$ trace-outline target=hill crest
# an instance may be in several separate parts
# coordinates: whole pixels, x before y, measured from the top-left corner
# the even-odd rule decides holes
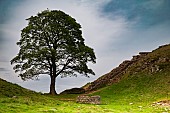
[[[139,55],[133,56],[134,57],[130,60],[127,60],[123,61],[120,65],[112,70],[108,73],[100,77],[96,80],[83,86],[83,89],[86,91],[84,92],[89,92],[94,91],[101,88],[106,86],[111,85],[118,82],[127,76],[139,74],[138,73],[144,72],[148,74],[153,74],[161,71],[167,68],[170,68],[170,44],[166,44],[168,45],[158,46],[160,47],[156,49],[151,52],[139,52]]]
[[[16,84],[15,84],[8,82],[7,81],[0,78],[0,97],[9,97],[24,96],[26,95],[39,94],[35,92],[28,89],[22,87]]]

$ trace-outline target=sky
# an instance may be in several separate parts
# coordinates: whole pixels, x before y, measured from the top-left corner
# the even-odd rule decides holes
[[[151,51],[159,46],[170,43],[170,0],[0,0],[0,78],[7,80],[7,81],[21,85],[21,86],[35,91],[44,93],[49,92],[49,88],[50,80],[49,76],[45,75],[41,76],[39,81],[35,81],[31,80],[26,81],[22,81],[18,76],[13,70],[10,64],[10,60],[18,54],[19,48],[16,43],[20,38],[21,30],[28,25],[26,19],[32,16],[37,14],[37,13],[47,9],[54,10],[61,10],[73,17],[82,26],[83,37],[85,40],[86,45],[93,48],[95,52],[97,59],[97,64],[88,64],[90,68],[92,68],[96,74],[96,75],[89,78],[83,76],[62,78],[58,77],[56,81],[56,89],[58,93],[66,89],[69,89],[75,87],[80,87],[84,85],[89,82],[93,81],[99,77],[107,73],[119,65],[122,61],[131,59],[133,55],[137,55],[139,52],[146,51]]]

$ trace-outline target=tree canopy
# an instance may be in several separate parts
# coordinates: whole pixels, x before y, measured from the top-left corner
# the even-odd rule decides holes
[[[96,63],[96,58],[93,49],[85,45],[84,39],[82,36],[81,25],[77,23],[75,19],[70,16],[59,10],[45,10],[35,16],[31,16],[30,18],[26,19],[28,21],[28,25],[21,31],[21,39],[16,43],[20,48],[19,53],[11,60],[11,64],[15,64],[13,68],[15,72],[19,72],[19,76],[24,80],[37,78],[43,74],[50,75],[51,79],[50,92],[52,94],[56,94],[55,87],[55,81],[56,77],[60,75],[62,77],[71,76],[75,76],[79,74],[82,74],[88,77],[88,74],[94,74],[93,70],[88,68],[87,63],[89,62]]]

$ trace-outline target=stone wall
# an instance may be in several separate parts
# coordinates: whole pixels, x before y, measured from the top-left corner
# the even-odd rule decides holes
[[[76,101],[77,103],[90,104],[101,104],[100,100],[101,102],[101,100],[100,96],[94,96],[80,95],[82,96],[78,96]]]

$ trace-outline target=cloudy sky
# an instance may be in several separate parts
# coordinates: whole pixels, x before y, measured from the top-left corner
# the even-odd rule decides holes
[[[161,45],[170,43],[170,0],[0,0],[0,77],[9,81],[15,83],[32,90],[44,92],[48,92],[50,83],[49,76],[42,76],[39,81],[33,81],[31,80],[24,82],[15,74],[9,61],[17,54],[19,49],[16,45],[16,43],[20,38],[20,34],[22,29],[26,27],[27,23],[26,19],[33,15],[46,9],[55,10],[61,10],[68,14],[77,20],[82,26],[83,36],[87,45],[93,48],[96,54],[97,58],[97,63],[88,65],[95,71],[96,75],[90,78],[86,78],[80,75],[80,77],[64,78],[58,77],[56,83],[56,89],[58,93],[65,89],[75,87],[80,87],[88,82],[90,82],[113,69],[115,67],[119,65],[123,60],[127,60],[132,58],[132,56],[137,54],[141,51],[151,51]]]

